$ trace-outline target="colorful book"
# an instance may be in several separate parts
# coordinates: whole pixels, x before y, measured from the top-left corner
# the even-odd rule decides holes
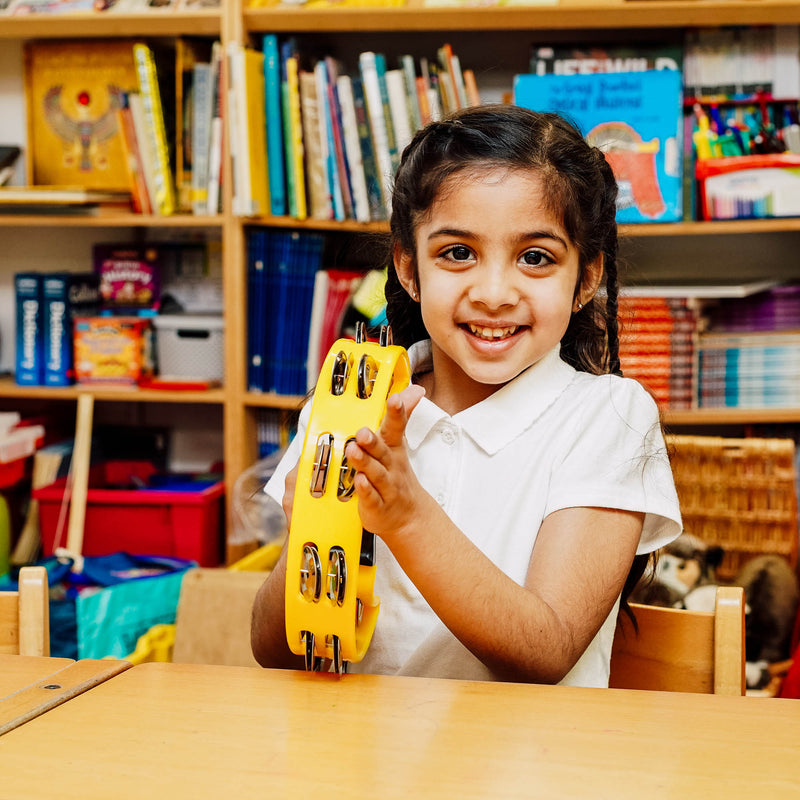
[[[42,275],[32,272],[14,274],[16,317],[16,336],[15,381],[18,385],[42,385],[44,373],[43,359]]]
[[[370,218],[370,207],[360,139],[351,77],[347,75],[341,75],[337,80],[337,91],[341,110],[344,145],[347,158],[348,172],[353,201],[353,213],[356,220],[360,222],[368,222]]]
[[[327,147],[327,141],[323,142],[319,106],[317,98],[317,77],[314,71],[301,70],[298,75],[306,166],[307,184],[307,198],[310,217],[317,219],[331,219],[333,213],[326,171],[325,154]]]
[[[131,92],[126,95],[138,153],[141,164],[147,202],[148,213],[156,214],[156,160],[153,145],[152,137],[148,135],[146,115],[142,95],[138,92]]]
[[[266,123],[264,101],[265,94],[264,73],[264,56],[262,52],[244,47],[244,60],[246,117],[244,127],[246,136],[247,160],[249,167],[249,198],[247,198],[248,212],[250,216],[270,214],[269,183],[267,161]]]
[[[80,316],[93,316],[99,311],[99,279],[96,273],[57,273],[42,275],[43,384],[47,386],[66,386],[75,383],[73,361],[73,320]]]
[[[286,60],[286,73],[287,83],[289,135],[292,143],[290,168],[292,173],[295,190],[295,204],[294,215],[297,220],[304,220],[307,216],[307,206],[305,186],[304,155],[298,79],[299,60],[297,56],[292,56]]]
[[[330,127],[341,194],[344,214],[343,218],[354,218],[352,191],[350,183],[349,165],[345,150],[340,99],[338,95],[337,81],[339,74],[339,66],[333,57],[327,56],[324,61],[327,71],[327,99],[329,111]]]
[[[363,87],[362,79],[356,76],[351,79],[353,102],[355,112],[366,185],[369,209],[369,216],[371,220],[383,220],[387,218],[387,212],[384,202],[384,196],[381,186],[381,178],[372,135]]]
[[[345,210],[342,186],[342,178],[337,158],[334,137],[329,85],[329,73],[325,60],[319,60],[314,67],[316,83],[316,92],[321,162],[323,174],[331,204],[332,218],[341,221],[345,219]]]
[[[147,129],[155,159],[155,209],[162,215],[171,215],[175,210],[176,204],[169,155],[169,146],[155,61],[152,50],[146,44],[138,43],[133,45],[133,50],[139,88],[142,97]]]
[[[128,172],[131,192],[132,206],[136,213],[145,214],[151,214],[152,210],[145,172],[145,168],[130,105],[128,93],[123,93],[121,100],[121,106],[118,112],[118,123],[121,133]]]
[[[406,92],[405,77],[401,69],[386,70],[385,77],[389,101],[392,124],[395,135],[395,142],[398,153],[401,154],[412,138],[411,115]]]
[[[263,39],[262,46],[264,58],[265,106],[267,129],[267,153],[269,180],[271,214],[278,216],[287,214],[285,161],[281,104],[281,82],[279,50],[276,35],[266,34]]]
[[[617,221],[621,223],[679,221],[682,217],[682,168],[681,149],[683,128],[681,74],[674,70],[647,70],[639,72],[609,74],[597,73],[570,75],[517,75],[514,80],[514,103],[533,110],[558,112],[576,124],[589,142],[604,151],[618,181]]]

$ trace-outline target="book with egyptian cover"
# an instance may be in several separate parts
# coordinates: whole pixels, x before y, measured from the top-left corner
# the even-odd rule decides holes
[[[680,221],[682,217],[682,130],[683,126],[681,73],[673,68],[623,73],[516,75],[514,82],[514,101],[517,105],[535,110],[556,112],[575,123],[589,142],[603,151],[614,172],[618,182],[617,221],[623,223],[663,222]]]
[[[31,185],[66,185],[105,190],[130,190],[130,185],[118,116],[123,94],[138,89],[132,44],[128,41],[75,41],[67,42],[53,41],[28,43],[25,52],[25,71],[29,150],[27,182]]]

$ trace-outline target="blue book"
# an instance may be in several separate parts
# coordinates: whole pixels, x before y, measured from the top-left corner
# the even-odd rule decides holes
[[[682,149],[683,129],[681,72],[672,69],[608,74],[598,73],[567,75],[516,75],[514,81],[514,104],[535,110],[557,112],[577,125],[587,140],[604,151],[617,179],[618,186],[617,221],[621,223],[668,222],[682,220]]]
[[[264,322],[260,312],[261,275],[265,266],[259,252],[263,235],[262,231],[257,231],[250,234],[247,241],[248,282],[247,317],[247,344],[248,348],[247,359],[247,379],[248,391],[263,392],[262,373],[263,351],[260,345],[260,337],[263,330]]]
[[[266,34],[263,39],[265,94],[265,105],[267,125],[267,153],[269,180],[271,213],[278,216],[286,215],[287,209],[283,121],[282,116],[281,81],[281,65],[277,37],[273,34]]]
[[[42,275],[32,272],[14,274],[16,322],[15,381],[18,385],[42,385],[44,373],[43,366],[42,297]]]
[[[43,383],[47,386],[66,386],[74,383],[73,353],[73,319],[79,316],[95,316],[100,310],[99,276],[94,273],[54,273],[42,276]]]

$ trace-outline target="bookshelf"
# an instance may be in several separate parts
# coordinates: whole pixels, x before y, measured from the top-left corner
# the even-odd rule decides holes
[[[404,47],[409,38],[450,42],[469,59],[472,47],[484,66],[495,63],[503,81],[526,64],[530,42],[586,40],[603,35],[621,39],[662,29],[676,30],[717,25],[800,25],[800,5],[794,0],[606,0],[566,0],[554,5],[451,9],[423,7],[422,0],[410,0],[405,7],[375,8],[243,7],[243,0],[223,0],[219,10],[131,15],[93,14],[67,16],[0,17],[0,40],[22,42],[30,39],[147,37],[151,39],[187,36],[219,38],[223,43],[257,41],[263,33],[291,34],[348,52],[364,44],[364,33],[375,34],[377,50],[385,41]],[[107,237],[122,230],[134,237],[146,231],[178,229],[221,239],[225,327],[225,386],[208,392],[137,390],[90,390],[100,403],[155,407],[168,406],[190,414],[199,407],[216,410],[222,431],[228,506],[236,477],[256,459],[257,416],[263,408],[289,414],[303,398],[246,391],[246,243],[248,232],[261,226],[352,235],[386,231],[387,224],[304,220],[283,217],[239,218],[232,213],[231,181],[226,179],[223,192],[223,213],[218,216],[144,216],[107,208],[89,216],[0,215],[0,252],[6,235],[48,236],[58,228],[60,236]],[[706,253],[734,252],[745,236],[767,249],[777,246],[786,256],[785,275],[800,280],[800,268],[791,266],[800,240],[800,219],[622,225],[621,236],[631,262],[646,258],[651,251],[678,248]],[[672,427],[800,423],[800,409],[665,411],[664,421]],[[75,402],[84,388],[52,389],[16,386],[11,379],[0,379],[0,401],[5,407],[18,403]],[[715,266],[707,255],[697,257],[707,270],[727,270],[725,257]],[[505,42],[525,49],[513,56],[494,45]],[[230,562],[242,554],[241,548],[229,542],[226,555]],[[758,275],[759,263],[742,264],[738,271]]]

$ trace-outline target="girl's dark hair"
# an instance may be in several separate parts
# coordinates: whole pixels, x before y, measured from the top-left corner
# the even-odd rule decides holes
[[[533,111],[512,105],[489,105],[464,109],[419,130],[404,151],[393,185],[390,244],[411,255],[416,279],[416,229],[430,211],[444,182],[456,174],[493,166],[539,172],[547,186],[549,210],[557,216],[579,253],[578,293],[586,266],[602,256],[605,279],[605,298],[595,297],[573,316],[561,342],[561,357],[577,370],[596,374],[621,373],[619,356],[617,238],[616,212],[617,184],[603,152],[587,143],[577,128],[557,114]],[[417,301],[412,300],[400,283],[390,257],[386,288],[387,316],[395,342],[406,347],[428,337]],[[627,599],[646,567],[647,556],[636,557],[624,587],[621,607],[630,615]]]

